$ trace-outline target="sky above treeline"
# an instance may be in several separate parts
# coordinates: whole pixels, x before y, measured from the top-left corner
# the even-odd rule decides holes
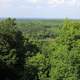
[[[80,19],[80,0],[0,0],[0,17],[8,17],[23,18],[53,18],[51,19],[56,18],[69,18],[76,19]]]

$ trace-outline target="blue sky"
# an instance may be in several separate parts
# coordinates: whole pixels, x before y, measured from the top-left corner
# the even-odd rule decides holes
[[[70,18],[74,18],[79,19],[80,17],[80,0],[0,0],[0,17],[8,17],[23,18],[67,18],[65,17]]]

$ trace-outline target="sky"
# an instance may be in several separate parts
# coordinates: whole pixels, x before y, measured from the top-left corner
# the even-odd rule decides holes
[[[21,18],[46,18],[50,19],[59,18],[67,18],[76,19],[80,19],[80,0],[0,0],[0,17],[6,17]]]

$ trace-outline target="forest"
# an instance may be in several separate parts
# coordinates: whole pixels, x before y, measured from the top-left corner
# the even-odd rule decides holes
[[[5,19],[0,19],[0,80],[80,80],[80,20],[61,19],[47,20],[27,19],[21,19],[7,18]]]

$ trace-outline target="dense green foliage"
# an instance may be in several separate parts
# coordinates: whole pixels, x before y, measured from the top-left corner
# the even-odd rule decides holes
[[[80,23],[74,23],[67,20],[66,19],[62,28],[60,30],[59,36],[58,36],[53,44],[54,46],[53,45],[53,50],[51,56],[51,80],[79,80],[80,78]]]
[[[79,80],[80,78],[80,23],[79,21],[71,20],[67,20],[67,19],[63,21],[64,20],[17,20],[9,18],[8,19],[2,20],[0,22],[0,80]]]

